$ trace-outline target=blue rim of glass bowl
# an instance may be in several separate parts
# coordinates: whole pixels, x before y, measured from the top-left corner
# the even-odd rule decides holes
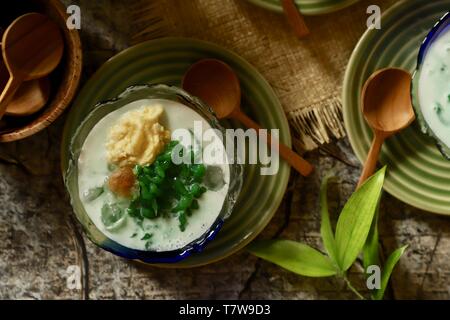
[[[187,258],[193,254],[202,252],[205,248],[207,244],[213,240],[221,229],[224,223],[224,220],[219,218],[200,239],[193,242],[181,249],[167,252],[154,252],[139,250],[128,248],[108,238],[106,241],[101,244],[97,244],[103,249],[121,257],[131,260],[138,260],[147,263],[177,263]]]
[[[242,178],[243,166],[236,161],[230,167],[230,183],[229,190],[222,209],[217,219],[202,236],[182,248],[171,251],[162,252],[139,250],[126,247],[109,238],[96,227],[87,214],[79,198],[78,185],[78,172],[77,163],[79,154],[86,137],[95,125],[95,123],[91,125],[89,121],[93,119],[100,114],[100,119],[115,110],[119,109],[128,103],[136,100],[156,98],[161,99],[165,97],[176,98],[202,115],[214,128],[218,129],[224,134],[225,130],[219,123],[212,109],[199,99],[190,95],[178,87],[161,84],[141,84],[128,87],[120,95],[115,98],[98,103],[82,122],[71,139],[69,166],[64,175],[64,181],[76,217],[88,238],[95,244],[103,249],[121,257],[132,260],[138,260],[145,263],[177,263],[187,258],[193,254],[202,252],[209,242],[213,240],[221,229],[226,219],[230,216],[242,186]]]
[[[412,102],[418,122],[420,125],[421,131],[434,139],[438,148],[443,155],[448,160],[450,160],[450,148],[446,146],[442,143],[440,141],[426,123],[426,122],[421,111],[418,92],[419,82],[423,61],[428,50],[432,44],[439,36],[443,31],[450,27],[450,11],[446,12],[433,27],[422,42],[418,55],[417,62],[417,66],[415,71],[413,77],[411,88],[411,94]]]

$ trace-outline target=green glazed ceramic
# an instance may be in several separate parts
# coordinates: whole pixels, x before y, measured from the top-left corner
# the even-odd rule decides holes
[[[360,0],[294,0],[302,13],[306,15],[317,15],[324,14],[340,10],[353,4]],[[281,0],[247,0],[256,5],[266,9],[278,12],[282,12],[283,10],[281,3]]]
[[[367,155],[372,137],[371,131],[366,124],[360,111],[360,93],[366,79],[376,70],[387,67],[398,67],[408,70],[413,73],[416,67],[418,54],[421,45],[426,36],[435,24],[450,8],[450,0],[405,0],[397,3],[383,14],[381,24],[381,30],[368,30],[363,36],[352,54],[345,76],[343,88],[344,122],[351,144],[358,158],[363,162]],[[399,199],[409,204],[424,210],[436,213],[450,215],[450,162],[445,159],[439,151],[432,139],[421,132],[420,127],[416,121],[411,127],[399,134],[387,140],[383,148],[380,162],[388,165],[388,174],[385,185],[386,190]]]
[[[67,119],[62,141],[62,172],[66,172],[69,161],[69,146],[72,137],[81,123],[97,103],[114,98],[131,85],[142,84],[165,84],[179,86],[183,75],[190,65],[203,58],[215,58],[225,61],[236,71],[241,81],[243,96],[242,108],[264,127],[280,129],[280,139],[288,145],[292,145],[287,120],[279,102],[272,89],[264,79],[251,65],[235,54],[213,44],[197,40],[181,38],[164,38],[143,43],[123,51],[104,64],[85,85],[72,107]],[[175,264],[163,265],[177,267],[192,267],[211,263],[224,258],[241,249],[259,234],[272,218],[282,200],[289,179],[290,167],[282,162],[278,174],[273,176],[261,176],[258,165],[249,165],[244,167],[244,182],[240,196],[233,212],[215,239],[203,251]],[[238,127],[239,123],[225,121],[220,123],[225,127]]]

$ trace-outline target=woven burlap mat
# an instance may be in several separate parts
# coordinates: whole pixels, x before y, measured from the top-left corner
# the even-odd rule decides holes
[[[346,9],[330,14],[305,18],[311,32],[310,36],[301,40],[295,37],[283,15],[264,10],[251,4],[244,0],[171,0],[151,1],[141,0],[132,7],[133,34],[132,38],[134,43],[161,36],[185,36],[211,41],[235,52],[247,60],[257,68],[270,83],[275,90],[282,104],[290,123],[296,145],[300,149],[311,150],[320,145],[345,136],[342,117],[342,107],[340,99],[343,78],[346,66],[352,51],[360,37],[367,28],[366,23],[368,16],[366,12],[369,5],[376,4],[384,10],[397,1],[393,0],[364,0]]]

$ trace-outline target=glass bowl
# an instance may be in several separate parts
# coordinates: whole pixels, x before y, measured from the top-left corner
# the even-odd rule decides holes
[[[439,139],[431,129],[426,122],[421,109],[419,97],[419,82],[424,60],[429,49],[436,39],[444,32],[449,32],[450,24],[450,10],[434,25],[424,40],[420,48],[417,61],[417,66],[413,76],[411,92],[412,101],[416,116],[422,132],[435,140],[437,146],[446,159],[450,161],[450,148],[441,142]]]
[[[108,114],[134,101],[145,99],[164,99],[179,102],[193,109],[203,117],[214,129],[218,129],[226,140],[225,130],[219,123],[211,108],[199,99],[176,87],[159,84],[157,85],[137,85],[129,87],[116,98],[104,102],[98,103],[81,124],[72,139],[70,146],[70,159],[68,168],[64,175],[64,181],[70,197],[71,204],[77,219],[81,224],[85,233],[91,241],[100,247],[116,255],[133,260],[138,260],[145,263],[175,263],[203,250],[208,243],[214,239],[226,220],[231,214],[240,192],[242,186],[243,172],[243,167],[238,160],[236,149],[234,153],[236,159],[230,159],[229,169],[230,169],[229,189],[220,213],[210,228],[199,238],[180,249],[162,252],[138,250],[126,247],[109,238],[96,227],[85,210],[79,195],[78,180],[78,169],[77,165],[80,152],[86,138],[97,122]]]

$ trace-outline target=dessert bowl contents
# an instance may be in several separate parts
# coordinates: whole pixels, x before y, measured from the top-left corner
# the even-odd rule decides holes
[[[413,98],[415,109],[424,132],[428,133],[436,139],[441,151],[446,157],[450,157],[450,21],[448,13],[435,27],[427,37],[423,44],[419,54],[419,61],[418,68],[414,77],[413,90]]]
[[[139,100],[107,115],[92,130],[84,144],[78,160],[79,172],[79,190],[85,209],[96,226],[110,238],[126,247],[143,250],[162,251],[172,251],[183,247],[195,240],[208,230],[219,215],[227,192],[229,175],[227,165],[220,167],[225,183],[219,190],[209,190],[202,184],[206,171],[205,164],[173,164],[172,157],[175,147],[181,142],[174,140],[170,142],[170,133],[158,122],[164,113],[167,119],[167,127],[172,129],[185,128],[191,129],[195,121],[202,121],[205,128],[209,127],[206,121],[194,111],[176,102],[161,100]],[[189,145],[184,145],[189,152],[193,152]]]
[[[425,119],[439,139],[440,139],[448,146],[450,146],[450,26],[430,47],[425,57],[419,82],[419,98],[422,112]]]
[[[212,143],[225,155],[225,148],[218,134],[207,141],[193,130],[195,120],[201,123],[204,130],[211,129],[211,124],[197,112],[179,102],[163,99],[140,99],[129,103],[107,114],[96,123],[87,135],[82,145],[76,165],[78,170],[78,195],[84,209],[96,228],[108,238],[124,247],[137,250],[156,252],[166,252],[179,250],[201,238],[210,230],[222,212],[229,191],[230,181],[230,166],[226,163],[217,163],[203,156],[204,147]],[[190,133],[191,139],[173,140],[170,133],[178,129],[184,129]],[[192,160],[187,163],[177,163],[173,161],[175,155],[186,156]]]

